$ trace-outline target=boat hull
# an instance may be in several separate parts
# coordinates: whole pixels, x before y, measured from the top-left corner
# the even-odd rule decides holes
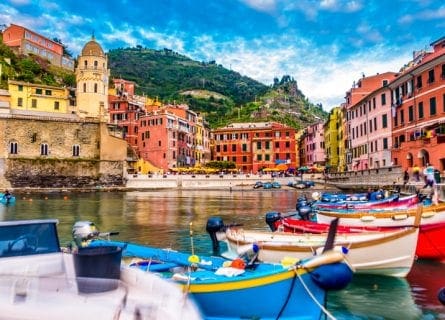
[[[171,269],[161,274],[180,286],[191,296],[198,306],[206,319],[238,319],[242,318],[257,319],[297,319],[318,319],[322,317],[327,292],[315,282],[308,270],[301,268],[286,267],[281,264],[257,264],[253,270],[247,269],[239,276],[228,276],[217,272],[229,261],[220,257],[196,257],[195,265],[198,269],[190,273],[191,255],[171,250],[148,247],[135,244],[112,241],[93,241],[90,246],[110,245],[123,247],[123,257],[136,257],[144,259],[152,259],[176,264],[180,267],[185,267],[188,271],[182,274],[171,275]]]
[[[322,312],[320,308],[308,294],[304,286],[306,286],[316,300],[323,305],[325,300],[325,292],[312,281],[309,273],[305,273],[297,276],[294,272],[267,277],[264,277],[254,284],[250,280],[242,281],[233,281],[228,285],[216,285],[213,289],[206,286],[200,287],[196,285],[191,285],[189,289],[194,300],[200,307],[207,320],[208,319],[276,319],[280,314],[279,319],[294,319],[298,318],[317,319],[322,316]],[[286,305],[283,304],[288,301]]]
[[[389,276],[404,277],[409,273],[415,258],[415,251],[419,232],[418,228],[411,227],[384,231],[353,233],[337,233],[335,242],[335,246],[348,248],[347,259],[357,273],[368,274],[376,274]],[[268,232],[252,231],[235,228],[231,228],[226,231],[226,240],[229,250],[224,255],[232,258],[249,249],[249,245],[256,244],[259,248],[258,258],[262,261],[269,262],[279,262],[288,257],[299,259],[315,254],[317,250],[321,250],[326,240],[327,234],[294,234],[283,232]]]
[[[360,228],[388,228],[401,227],[414,224],[416,214],[418,210],[422,210],[421,215],[419,236],[416,249],[416,257],[423,259],[433,259],[443,261],[445,260],[445,245],[443,242],[443,236],[445,233],[445,203],[438,204],[418,209],[400,210],[396,210],[388,212],[358,212],[342,213],[331,211],[317,213],[317,222],[326,228],[331,221],[336,218],[340,218],[339,223],[339,228],[349,228],[355,232],[360,232]],[[290,219],[286,219],[286,224],[291,225]]]

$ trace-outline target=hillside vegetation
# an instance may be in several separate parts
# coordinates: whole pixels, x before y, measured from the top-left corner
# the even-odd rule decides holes
[[[267,86],[248,77],[243,76],[236,72],[227,69],[213,61],[207,62],[198,62],[168,49],[160,50],[149,49],[139,46],[135,48],[115,49],[108,52],[109,61],[112,77],[123,78],[137,83],[137,93],[160,98],[163,102],[174,103],[187,103],[191,109],[204,115],[212,127],[220,127],[232,122],[277,121],[287,124],[298,129],[326,118],[328,114],[322,110],[322,106],[312,104],[298,88],[297,83],[292,77],[286,75],[279,79],[274,79],[273,86]]]
[[[215,61],[199,62],[167,49],[155,50],[139,47],[134,48],[114,49],[108,52],[109,62],[112,78],[122,78],[136,83],[136,93],[158,98],[165,103],[187,103],[190,109],[203,115],[212,128],[223,126],[233,122],[277,121],[299,129],[326,118],[327,113],[322,110],[322,106],[312,104],[298,88],[297,83],[293,78],[287,75],[275,80],[272,86],[268,86],[219,65]],[[51,65],[47,60],[34,55],[17,55],[0,41],[0,61],[1,67],[0,88],[7,89],[7,80],[15,80],[57,86],[75,87],[75,73]]]

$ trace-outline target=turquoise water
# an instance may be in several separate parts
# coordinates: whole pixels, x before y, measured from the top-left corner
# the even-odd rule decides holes
[[[293,190],[253,190],[232,192],[223,190],[163,190],[161,191],[127,192],[24,194],[16,194],[17,202],[14,206],[0,206],[0,220],[6,220],[55,218],[59,220],[59,233],[62,246],[71,241],[71,230],[74,223],[80,220],[89,220],[94,222],[101,231],[119,231],[118,240],[129,241],[191,252],[192,248],[197,254],[212,254],[211,242],[204,228],[209,216],[221,216],[225,223],[238,223],[249,229],[269,230],[264,221],[265,213],[269,211],[278,211],[283,213],[294,210],[297,197],[302,192]],[[445,287],[445,264],[427,261],[417,261],[406,279],[372,276],[355,276],[352,284],[342,291],[328,294],[328,310],[336,319],[445,319],[445,308],[437,301],[437,293],[441,287]]]

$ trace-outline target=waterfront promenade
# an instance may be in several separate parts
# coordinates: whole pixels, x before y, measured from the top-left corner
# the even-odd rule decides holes
[[[289,176],[291,177],[274,177],[270,174],[198,174],[194,175],[190,174],[135,174],[126,176],[126,188],[139,190],[144,189],[157,189],[172,188],[195,189],[226,189],[235,190],[252,189],[254,185],[257,181],[268,182],[279,182],[283,188],[291,181],[296,182],[301,181],[301,177]],[[314,181],[318,188],[325,188],[324,181],[321,174],[304,174],[302,179]],[[331,186],[326,185],[326,188]]]

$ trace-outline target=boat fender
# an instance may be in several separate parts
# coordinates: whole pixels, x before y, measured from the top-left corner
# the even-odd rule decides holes
[[[426,211],[428,212],[423,212],[421,216],[423,218],[430,218],[434,216],[435,216],[435,212],[431,211]]]
[[[444,287],[440,289],[438,293],[438,299],[444,306],[445,304],[445,287]]]
[[[188,257],[188,262],[191,264],[198,264],[200,262],[200,258],[196,255],[192,255]]]
[[[338,262],[332,264],[322,265],[318,267],[310,273],[312,280],[320,287],[325,290],[340,290],[345,288],[351,281],[353,276],[353,272],[346,263]]]
[[[244,270],[246,266],[245,261],[243,259],[239,258],[235,259],[231,262],[231,267],[234,268]]]
[[[399,220],[404,220],[408,218],[408,215],[406,214],[397,214],[393,216],[392,215],[392,220],[398,221]]]
[[[224,225],[222,218],[218,217],[210,217],[207,221],[206,227],[206,231],[208,232],[211,239],[214,253],[217,253],[219,250],[219,242],[217,238],[217,233],[220,232],[224,231],[225,226]]]
[[[270,211],[272,212],[267,212],[265,218],[266,223],[273,232],[277,230],[277,228],[276,224],[281,218],[281,213],[276,211]]]
[[[320,200],[321,196],[319,192],[313,192],[312,195],[311,194],[313,200],[315,201]]]

